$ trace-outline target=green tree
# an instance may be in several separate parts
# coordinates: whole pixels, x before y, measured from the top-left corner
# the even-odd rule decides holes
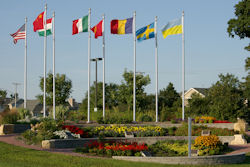
[[[208,94],[210,101],[209,105],[210,109],[210,116],[214,116],[218,119],[226,120],[230,120],[232,121],[236,119],[240,114],[240,111],[243,105],[242,91],[240,89],[240,83],[238,79],[238,78],[231,74],[227,74],[225,75],[220,74],[219,77],[221,79],[214,84],[212,86],[209,90]]]
[[[250,36],[250,0],[243,0],[234,6],[235,8],[235,14],[236,18],[233,18],[228,21],[228,25],[227,32],[228,32],[230,37],[234,38],[235,35],[239,36],[240,39],[247,38],[249,38]],[[250,43],[245,49],[249,51],[250,49]]]
[[[105,104],[106,108],[112,108],[117,106],[118,104],[118,93],[119,85],[112,83],[108,84],[105,84]],[[97,85],[97,108],[102,108],[103,104],[103,84],[102,82],[98,82]],[[95,82],[90,88],[90,102],[91,106],[94,106],[95,104]],[[81,111],[86,111],[87,109],[87,102],[88,95],[86,91],[85,97],[83,100],[81,105],[80,108]]]
[[[244,104],[242,109],[241,110],[239,117],[244,118],[249,124],[250,122],[250,109],[249,105],[250,95],[250,58],[248,57],[245,62],[246,62],[245,67],[246,73],[247,71],[247,76],[244,78],[242,79],[246,80],[242,83],[242,88],[244,99]]]
[[[188,100],[188,104],[187,108],[189,115],[194,116],[208,115],[209,113],[209,103],[210,101],[208,97],[200,97],[202,96],[196,93],[195,93],[190,97],[192,98]]]
[[[4,103],[4,99],[5,99],[7,95],[7,91],[5,90],[0,90],[0,104],[3,104]]]
[[[0,99],[2,99],[6,98],[7,94],[7,91],[5,90],[0,90]]]
[[[133,73],[132,71],[128,72],[125,68],[125,70],[123,74],[123,79],[122,83],[119,87],[119,102],[127,105],[128,110],[131,110],[133,106]],[[150,82],[150,80],[149,75],[144,76],[143,74],[139,73],[136,76],[136,105],[138,109],[143,109],[145,105],[144,104],[143,102],[146,97],[145,88]]]
[[[245,63],[245,71],[247,72],[247,76],[244,78],[245,80],[242,85],[243,85],[244,97],[249,100],[250,98],[250,57],[248,57],[245,61],[246,65]]]
[[[178,94],[173,85],[174,84],[170,82],[167,87],[162,89],[161,91],[160,89],[159,96],[159,106],[163,107],[164,106],[169,108],[173,107],[174,103],[178,100],[181,99],[180,95]]]
[[[55,97],[56,105],[62,105],[67,104],[66,100],[68,99],[72,91],[72,84],[71,80],[67,78],[65,74],[59,74],[57,73],[55,77]],[[46,78],[46,104],[49,105],[53,105],[53,74],[49,72]],[[40,79],[40,87],[43,92],[44,89],[44,79],[42,76]],[[39,102],[43,103],[43,93],[42,95],[38,95],[37,98],[41,101]]]

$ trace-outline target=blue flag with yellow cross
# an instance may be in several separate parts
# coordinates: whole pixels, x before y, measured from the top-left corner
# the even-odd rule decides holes
[[[153,23],[151,24],[150,24],[136,31],[136,33],[137,41],[140,42],[147,39],[154,38],[155,36],[155,32],[154,23]]]

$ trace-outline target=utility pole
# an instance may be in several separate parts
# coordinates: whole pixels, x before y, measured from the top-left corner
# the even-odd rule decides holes
[[[16,107],[17,95],[16,97],[17,93],[17,86],[22,84],[18,83],[14,83],[16,82],[12,83],[15,87],[15,109]]]

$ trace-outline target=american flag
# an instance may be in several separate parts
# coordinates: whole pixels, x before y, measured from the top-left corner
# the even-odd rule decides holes
[[[16,33],[11,34],[11,36],[15,39],[13,40],[14,42],[15,45],[19,39],[25,39],[26,37],[25,25],[26,24],[22,25],[22,27],[18,29]]]

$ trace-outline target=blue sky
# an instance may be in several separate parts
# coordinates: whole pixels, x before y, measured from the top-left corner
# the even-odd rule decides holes
[[[133,70],[133,35],[110,35],[110,25],[111,19],[125,19],[131,17],[136,10],[136,30],[153,22],[155,17],[158,16],[158,42],[159,46],[158,50],[159,66],[159,89],[166,87],[170,81],[173,83],[177,91],[181,91],[181,35],[174,35],[163,39],[160,30],[167,22],[180,17],[183,10],[185,11],[185,25],[186,89],[193,87],[209,87],[218,80],[218,74],[232,73],[240,79],[246,75],[244,68],[244,61],[249,54],[244,48],[250,40],[241,40],[237,37],[233,39],[228,37],[227,31],[227,21],[234,17],[234,5],[239,1],[231,0],[212,0],[208,1],[194,0],[174,0],[176,1],[164,0],[147,1],[143,0],[128,0],[124,1],[110,0],[103,1],[97,0],[86,1],[84,0],[74,0],[70,1],[64,0],[51,0],[43,1],[25,0],[21,1],[17,0],[0,0],[0,16],[1,20],[0,37],[0,89],[7,89],[9,94],[14,91],[13,82],[18,82],[23,84],[18,89],[19,96],[23,97],[24,44],[24,40],[19,40],[15,46],[13,40],[9,34],[14,33],[24,22],[24,17],[28,17],[27,31],[28,35],[28,99],[34,99],[35,96],[42,93],[39,87],[39,80],[43,75],[43,38],[39,37],[37,33],[33,32],[33,22],[36,18],[44,9],[45,2],[48,6],[47,17],[51,17],[54,10],[56,15],[56,73],[65,74],[73,81],[73,93],[70,95],[79,102],[83,99],[87,90],[87,81],[88,69],[87,65],[88,49],[88,33],[83,33],[72,36],[72,21],[88,14],[88,9],[92,8],[91,23],[92,27],[102,19],[102,13],[106,16],[105,24],[106,44],[106,79],[107,83],[113,82],[117,84],[121,82],[124,69]],[[151,83],[145,90],[149,93],[154,93],[155,89],[155,59],[154,54],[155,50],[154,39],[150,39],[137,44],[137,71],[150,75]],[[92,33],[92,58],[98,57],[102,57],[102,38],[94,39]],[[52,71],[52,35],[47,38],[47,72]],[[95,67],[93,63],[91,66],[91,84],[95,76]],[[98,78],[102,80],[102,63],[99,63]]]

